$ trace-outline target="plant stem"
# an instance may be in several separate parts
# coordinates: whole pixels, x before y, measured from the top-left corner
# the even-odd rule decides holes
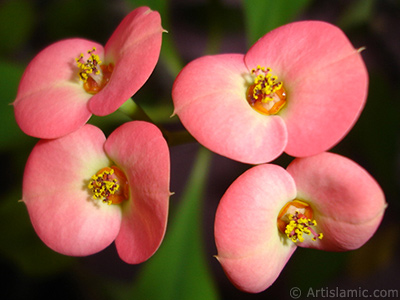
[[[154,124],[161,130],[169,146],[175,146],[187,143],[196,142],[192,135],[188,134],[190,133],[185,130],[175,131],[169,131],[159,124],[155,124],[155,123],[146,113],[134,100],[130,98],[118,109],[133,120],[137,120],[146,121]]]
[[[151,123],[154,123],[151,119],[145,112],[134,100],[130,98],[118,109],[125,114],[133,120],[138,120],[147,121]]]

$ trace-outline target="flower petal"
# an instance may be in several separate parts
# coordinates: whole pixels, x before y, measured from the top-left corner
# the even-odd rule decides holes
[[[288,166],[287,170],[295,180],[298,192],[298,198],[309,202],[313,209],[315,218],[318,223],[318,229],[324,234],[324,238],[315,242],[307,241],[298,244],[299,246],[316,248],[333,251],[353,250],[360,247],[374,234],[382,219],[386,206],[384,194],[377,182],[360,166],[350,159],[331,153],[323,153],[312,157],[296,159]]]
[[[277,116],[263,116],[250,107],[246,99],[246,77],[249,73],[243,62],[243,55],[237,54],[224,54],[226,55],[205,56],[191,62],[183,69],[176,79],[173,87],[172,94],[176,113],[188,131],[204,146],[219,154],[238,161],[257,164],[273,160],[282,153],[287,141],[287,135],[285,125],[282,119]]]
[[[105,151],[121,170],[125,171],[130,187],[130,199],[123,211],[123,217],[120,232],[115,241],[118,252],[121,258],[128,263],[136,264],[147,260],[158,248],[165,234],[168,212],[170,167],[169,158],[169,149],[159,129],[152,124],[140,121],[127,122],[118,128],[110,135],[105,144]]]
[[[272,31],[259,40],[247,53],[245,59],[248,68],[254,68],[258,65],[272,68],[273,73],[282,81],[287,93],[287,103],[285,107],[279,114],[286,122],[288,133],[288,141],[285,152],[293,156],[310,156],[329,149],[342,139],[352,127],[358,118],[365,104],[368,86],[368,76],[366,68],[359,52],[351,44],[343,32],[336,26],[321,21],[303,21],[289,24]]]
[[[58,138],[74,131],[83,126],[92,115],[87,108],[87,102],[91,95],[85,92],[79,78],[75,58],[96,46],[96,52],[101,58],[103,54],[103,49],[101,45],[87,40],[79,39],[68,39],[52,44],[40,52],[30,63],[24,73],[20,83],[16,99],[13,104],[15,111],[15,118],[22,131],[29,135],[41,138]]]
[[[221,264],[230,280],[241,290],[255,293],[266,289],[274,282],[297,246],[278,231],[277,223],[278,214],[285,203],[294,199],[296,195],[296,189],[294,181],[286,171],[279,166],[266,164],[254,167],[243,174],[230,186],[222,198],[218,207],[215,220],[215,239],[218,252],[217,258]]]
[[[105,47],[105,63],[114,63],[115,67],[109,82],[100,93],[93,96],[89,103],[90,111],[96,115],[108,115],[116,110],[128,99],[139,90],[151,75],[157,63],[160,53],[163,29],[161,26],[161,19],[159,13],[155,11],[151,11],[148,7],[139,7],[126,16],[114,32],[108,41]]]
[[[97,128],[91,125],[87,125],[82,128],[60,139],[39,141],[30,155],[26,165],[23,183],[23,201],[26,205],[34,228],[38,235],[48,247],[62,254],[76,256],[81,256],[93,254],[107,247],[117,236],[120,227],[121,211],[119,207],[96,202],[91,197],[87,188],[88,180],[98,171],[111,163],[103,151],[103,146],[105,139],[104,134]]]

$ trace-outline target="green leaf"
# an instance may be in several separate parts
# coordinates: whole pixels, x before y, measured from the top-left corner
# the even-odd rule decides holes
[[[204,253],[204,246],[202,238],[202,208],[203,199],[207,175],[211,154],[208,150],[201,148],[199,155],[194,167],[177,211],[170,217],[172,223],[160,248],[156,253],[142,268],[139,273],[133,288],[128,291],[119,291],[121,299],[141,299],[174,300],[184,299],[199,300],[208,299],[206,300],[218,299],[216,288],[207,265],[207,260]]]
[[[310,4],[311,0],[282,0],[278,1],[274,0],[244,0],[243,2],[245,13],[246,28],[249,46],[253,44],[264,35],[273,29],[290,22],[294,21],[297,16]]]

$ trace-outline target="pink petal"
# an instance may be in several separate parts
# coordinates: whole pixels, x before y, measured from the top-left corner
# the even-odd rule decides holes
[[[237,54],[227,54],[225,55],[207,56],[194,60],[183,69],[176,79],[173,87],[172,94],[176,113],[187,130],[204,146],[221,155],[246,163],[261,163],[273,160],[282,153],[287,141],[287,135],[285,125],[282,119],[277,116],[263,116],[250,107],[246,99],[246,83],[245,78],[249,73],[243,62],[243,55]]]
[[[230,186],[222,198],[218,207],[215,220],[215,237],[218,254],[217,258],[233,284],[243,291],[256,293],[266,289],[274,282],[297,246],[278,232],[277,221],[278,214],[285,203],[294,199],[296,195],[296,188],[293,180],[287,172],[279,166],[266,164],[254,167],[243,174]]]
[[[126,175],[130,185],[130,200],[123,208],[123,216],[120,233],[116,239],[116,247],[121,258],[128,263],[136,264],[147,260],[158,248],[165,234],[168,213],[170,165],[169,160],[169,149],[159,129],[151,123],[137,121],[126,123],[118,128],[110,135],[105,144],[106,153]]]
[[[93,96],[89,103],[89,107],[92,113],[102,116],[110,114],[119,108],[122,104],[139,90],[147,80],[153,71],[157,63],[160,53],[163,29],[161,26],[161,19],[159,13],[155,11],[151,11],[148,7],[140,7],[131,12],[128,16],[125,17],[108,41],[105,47],[105,64],[114,63],[115,67],[109,82],[103,90],[97,94]]]
[[[246,54],[245,61],[249,69],[254,68],[258,65],[272,68],[272,72],[283,83],[287,93],[287,105],[279,114],[286,122],[288,133],[288,141],[285,152],[293,156],[310,156],[329,149],[341,140],[352,127],[358,118],[365,104],[368,86],[368,74],[360,54],[351,44],[343,32],[336,26],[318,21],[303,21],[289,24],[281,27],[267,34],[256,43]]]
[[[323,153],[312,157],[296,159],[288,166],[287,170],[295,180],[298,192],[297,198],[302,199],[310,203],[313,209],[315,218],[318,223],[318,229],[325,235],[322,240],[299,243],[299,246],[316,248],[333,251],[351,250],[361,247],[374,234],[382,219],[386,206],[384,194],[380,187],[373,177],[357,164],[349,159],[333,153]]]
[[[81,39],[68,39],[52,44],[40,52],[30,63],[25,71],[20,83],[16,99],[14,103],[15,115],[16,120],[22,131],[29,135],[41,138],[56,138],[72,132],[83,126],[92,115],[87,108],[87,102],[91,95],[85,92],[79,77],[75,59],[82,53],[84,53],[96,46],[96,52],[101,58],[103,51],[102,46],[93,42]]]
[[[79,256],[89,255],[102,250],[112,243],[119,231],[121,219],[121,212],[120,207],[113,205],[107,205],[92,199],[87,187],[90,177],[104,167],[111,163],[103,151],[103,146],[105,139],[104,134],[97,128],[88,124],[82,128],[60,139],[39,141],[30,155],[25,170],[23,184],[23,200],[27,206],[33,226],[38,235],[47,246],[58,252],[66,255]]]

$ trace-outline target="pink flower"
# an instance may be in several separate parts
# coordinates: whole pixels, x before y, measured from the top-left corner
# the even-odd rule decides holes
[[[222,198],[216,213],[215,226],[215,237],[218,253],[217,257],[228,277],[236,287],[244,291],[254,293],[263,291],[274,282],[289,259],[298,246],[331,251],[344,251],[359,248],[374,234],[382,219],[386,205],[383,192],[375,180],[362,168],[351,160],[336,154],[326,152],[315,156],[295,159],[286,170],[279,166],[271,164],[260,165],[250,169],[240,176],[228,189]]]
[[[107,115],[115,111],[145,83],[152,72],[158,60],[163,32],[159,13],[151,10],[147,7],[140,7],[131,12],[119,25],[104,47],[96,42],[77,38],[60,41],[49,46],[40,52],[30,63],[24,73],[20,83],[16,99],[14,103],[16,121],[20,127],[26,134],[41,138],[56,138],[72,132],[83,126],[92,114],[102,116]]]
[[[31,153],[27,162],[23,182],[23,201],[26,205],[34,228],[38,235],[48,247],[62,254],[73,256],[85,256],[101,251],[114,241],[121,259],[133,264],[145,261],[158,249],[165,232],[168,212],[169,190],[169,152],[167,144],[158,128],[150,123],[139,121],[127,122],[118,128],[106,139],[101,130],[91,125],[86,125],[74,132],[59,139],[47,140],[40,140]]]
[[[368,75],[359,50],[355,50],[341,29],[327,23],[316,21],[304,21],[288,24],[272,31],[256,42],[246,54],[224,54],[201,57],[188,64],[177,77],[173,87],[172,94],[176,113],[187,130],[204,146],[219,154],[242,162],[256,164],[271,161],[280,155],[283,151],[292,156],[301,157],[313,155],[327,150],[341,140],[357,120],[366,100],[368,81]]]

